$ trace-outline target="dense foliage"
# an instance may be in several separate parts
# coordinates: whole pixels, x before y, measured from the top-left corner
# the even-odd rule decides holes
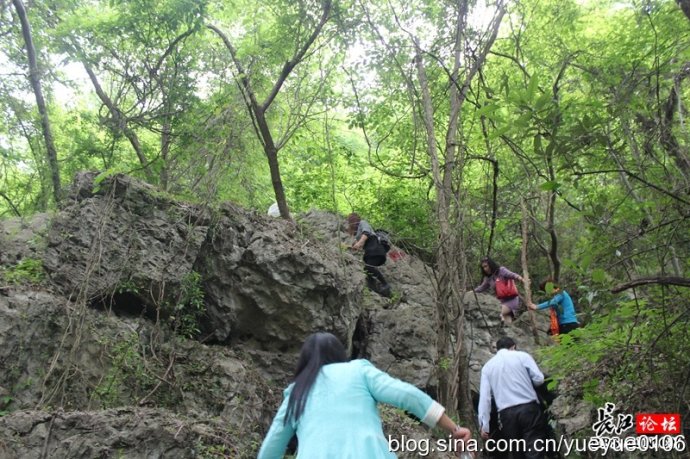
[[[465,288],[479,281],[476,259],[494,253],[501,263],[519,270],[523,217],[529,226],[527,257],[534,280],[552,275],[576,297],[584,328],[544,355],[557,376],[574,380],[582,396],[596,403],[614,399],[631,410],[690,413],[690,340],[688,322],[690,251],[690,134],[686,122],[690,64],[689,2],[668,0],[523,0],[508,3],[494,42],[488,39],[488,22],[504,2],[417,0],[408,1],[272,0],[266,2],[202,0],[53,0],[42,2],[0,2],[0,217],[24,217],[56,208],[76,171],[127,172],[183,199],[212,203],[227,200],[265,211],[282,187],[292,213],[317,208],[344,214],[356,210],[378,226],[389,228],[398,244],[434,262],[439,246],[438,195],[441,191],[429,153],[429,126],[435,126],[439,164],[451,173],[447,191],[461,211],[453,222],[461,227],[462,259],[469,261]],[[39,70],[32,73],[19,5],[24,5]],[[451,95],[454,84],[462,104],[457,126],[452,125]],[[44,123],[49,118],[58,163],[51,162]],[[40,82],[47,106],[45,117],[38,112],[35,82]],[[423,75],[433,115],[425,119]],[[464,34],[466,47],[453,49],[458,32]],[[466,72],[452,79],[454,61]],[[612,286],[649,278],[646,285]],[[492,43],[489,53],[482,57],[482,43]],[[26,269],[19,265],[8,281]]]

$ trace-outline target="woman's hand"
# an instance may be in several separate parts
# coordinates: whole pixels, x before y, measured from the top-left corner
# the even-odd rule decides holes
[[[458,445],[454,443],[454,447],[456,448],[456,455],[459,457],[465,457],[469,454],[469,456],[473,458],[475,457],[473,453],[468,453],[464,450],[468,447],[468,443],[471,438],[471,432],[469,429],[457,426],[452,433],[453,440],[460,440],[462,446]],[[456,447],[461,446],[458,448]]]
[[[462,440],[460,441],[466,442],[470,440],[471,438],[471,432],[468,428],[460,427],[458,426],[454,431],[451,436],[455,439]]]
[[[364,234],[362,234],[359,240],[352,245],[352,249],[356,251],[362,249],[368,238],[368,236],[365,232]]]

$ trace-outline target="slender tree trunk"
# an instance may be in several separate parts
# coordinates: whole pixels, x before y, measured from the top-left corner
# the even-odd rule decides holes
[[[289,210],[281,177],[278,158],[278,149],[276,146],[267,121],[265,115],[264,110],[258,106],[254,111],[256,122],[263,141],[264,150],[269,166],[273,188],[281,217],[290,221],[291,217]]]
[[[557,195],[555,190],[551,190],[549,194],[547,208],[547,228],[550,238],[550,244],[548,253],[552,272],[552,277],[556,283],[559,281],[560,273],[560,259],[558,253],[558,238],[555,227],[556,197]],[[552,155],[548,153],[547,158],[549,178],[553,183],[556,179],[553,166]]]
[[[532,302],[531,284],[531,280],[529,275],[527,254],[528,250],[528,215],[526,203],[524,198],[521,198],[521,203],[522,221],[521,225],[522,235],[521,260],[523,273],[525,296],[524,300],[528,304]],[[540,344],[538,331],[536,323],[535,314],[533,310],[529,309],[529,314],[534,338],[536,344]]]
[[[676,111],[679,111],[680,105],[681,84],[683,80],[690,76],[690,62],[686,62],[682,69],[674,79],[674,84],[665,105],[664,103],[662,118],[660,124],[660,143],[669,156],[673,159],[676,165],[681,173],[686,185],[690,182],[690,159],[684,150],[680,145],[673,132],[673,121]]]
[[[440,367],[438,394],[441,402],[451,414],[456,412],[458,402],[457,395],[453,393],[452,384],[450,380],[453,376],[452,373],[448,374],[448,368],[452,371],[452,364],[449,368],[449,363],[452,362],[450,339],[450,324],[448,318],[451,314],[448,309],[451,304],[449,297],[450,272],[446,265],[448,258],[444,253],[449,249],[447,209],[441,170],[435,134],[433,103],[420,48],[415,57],[418,79],[421,91],[422,116],[427,136],[427,151],[431,167],[433,180],[437,196],[437,207],[436,212],[439,223],[439,235],[436,272],[437,277],[436,308],[437,347],[438,361],[444,363]]]
[[[59,168],[56,149],[54,144],[48,112],[45,102],[41,86],[40,75],[38,67],[35,48],[33,42],[31,29],[23,2],[20,0],[12,0],[21,24],[22,33],[26,48],[29,65],[29,78],[35,97],[41,121],[41,125],[44,139],[46,146],[46,150],[53,190],[53,194],[56,205],[61,201],[61,188]]]
[[[325,0],[322,5],[322,9],[320,19],[308,37],[296,51],[290,60],[286,61],[276,81],[264,101],[260,104],[248,75],[238,57],[236,50],[226,35],[219,29],[211,24],[207,26],[221,38],[228,49],[238,74],[241,85],[244,91],[248,110],[253,119],[258,138],[262,143],[268,162],[276,200],[282,218],[291,220],[290,214],[280,173],[278,157],[279,148],[272,135],[265,114],[279,93],[286,80],[298,64],[302,62],[328,20],[331,12],[332,0]]]
[[[162,126],[161,139],[161,159],[162,163],[159,176],[160,188],[164,191],[168,191],[169,181],[169,156],[171,140],[171,128],[170,124],[167,120]]]
[[[462,171],[462,164],[456,164],[458,148],[458,132],[463,96],[458,83],[465,44],[466,23],[469,6],[468,0],[459,0],[457,4],[453,68],[451,74],[449,93],[450,101],[448,127],[446,132],[445,155],[442,174],[441,188],[437,188],[438,197],[437,202],[441,236],[438,255],[438,265],[447,282],[438,289],[440,294],[437,301],[441,301],[449,309],[445,319],[451,324],[455,321],[455,345],[452,350],[451,370],[448,380],[447,403],[453,407],[451,413],[456,410],[466,418],[471,417],[471,406],[466,398],[470,391],[462,391],[461,386],[462,377],[465,373],[465,363],[467,359],[464,331],[464,306],[461,300],[465,289],[460,275],[465,273],[465,266],[459,266],[459,258],[464,249],[460,243],[461,228],[459,202],[452,200],[454,170]],[[450,220],[454,217],[454,225]],[[460,187],[461,180],[457,180]]]
[[[127,120],[119,109],[103,90],[95,74],[86,61],[82,59],[82,63],[89,77],[100,100],[108,109],[115,124],[114,130],[122,132],[128,139],[137,156],[148,181],[154,183],[154,176],[150,170],[148,161],[139,141],[137,134],[127,125]]]
[[[461,182],[462,162],[457,160],[459,148],[458,136],[461,110],[467,86],[483,62],[495,38],[503,14],[502,3],[497,18],[492,25],[493,29],[484,49],[475,59],[473,66],[465,69],[462,86],[459,81],[463,64],[462,59],[466,44],[465,28],[469,5],[468,0],[458,0],[455,32],[453,69],[449,72],[449,96],[450,102],[448,124],[443,147],[443,158],[439,157],[439,152],[434,121],[434,108],[425,67],[422,58],[423,53],[416,38],[412,37],[417,52],[415,59],[418,80],[421,91],[422,117],[426,131],[427,147],[436,197],[436,217],[438,221],[438,237],[436,259],[436,301],[437,351],[441,369],[439,373],[439,398],[451,416],[459,411],[468,420],[472,415],[472,407],[469,401],[469,390],[462,390],[461,382],[466,374],[467,350],[465,345],[463,296],[465,284],[465,263],[462,236],[462,212],[459,195],[454,195],[454,178],[460,177],[455,183],[459,191]]]
[[[679,6],[687,18],[690,20],[690,0],[676,0],[676,2]]]

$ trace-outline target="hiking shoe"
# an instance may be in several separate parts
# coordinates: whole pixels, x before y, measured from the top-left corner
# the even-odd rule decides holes
[[[388,298],[391,298],[392,294],[392,292],[389,284],[384,284],[386,285],[381,286],[378,292],[381,296]]]

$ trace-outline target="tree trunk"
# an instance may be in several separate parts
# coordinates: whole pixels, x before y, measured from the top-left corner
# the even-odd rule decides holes
[[[290,60],[286,61],[277,79],[263,103],[259,102],[248,75],[238,57],[234,47],[226,35],[219,29],[211,24],[206,26],[216,33],[223,41],[229,51],[238,74],[241,85],[245,93],[247,108],[255,123],[258,138],[262,143],[269,165],[276,201],[282,218],[291,220],[290,214],[279,169],[278,153],[279,149],[272,136],[265,114],[279,93],[288,77],[298,64],[303,61],[316,39],[320,34],[330,15],[332,4],[332,0],[325,0],[322,5],[322,9],[320,19],[308,37],[296,51]]]
[[[464,418],[471,417],[472,409],[468,402],[469,390],[461,391],[461,379],[465,372],[467,357],[464,335],[464,306],[462,302],[464,287],[461,277],[465,271],[465,266],[459,266],[459,256],[465,251],[460,242],[461,224],[459,202],[452,201],[453,191],[453,176],[454,170],[462,171],[462,164],[455,164],[458,150],[458,131],[463,97],[458,83],[465,44],[466,23],[469,5],[467,0],[459,0],[457,6],[454,51],[454,60],[449,91],[449,116],[446,134],[445,155],[440,186],[437,190],[438,196],[437,201],[440,230],[438,265],[447,282],[438,288],[440,295],[437,300],[447,309],[445,320],[450,324],[455,323],[455,345],[453,349],[451,371],[448,381],[448,390],[447,399],[452,413],[457,411]],[[454,218],[454,224],[451,224],[451,213]],[[451,211],[451,205],[455,211]]]
[[[257,106],[254,110],[255,119],[263,142],[263,147],[268,161],[274,193],[281,217],[287,220],[291,220],[291,216],[288,207],[280,172],[278,157],[278,149],[275,144],[267,121],[263,109]]]
[[[169,181],[169,155],[171,140],[171,128],[170,124],[167,120],[162,124],[161,135],[161,160],[162,162],[159,176],[160,188],[164,191],[168,191]]]
[[[524,283],[525,297],[524,299],[526,304],[532,303],[531,280],[529,275],[527,254],[528,250],[528,215],[526,203],[524,198],[521,198],[521,205],[522,221],[521,226],[522,236],[521,259]],[[534,311],[528,308],[533,335],[536,344],[540,344],[539,336]]]
[[[26,46],[29,65],[29,77],[36,101],[41,120],[41,125],[46,148],[47,158],[50,170],[54,199],[57,205],[61,199],[61,188],[59,168],[56,149],[54,144],[48,112],[42,91],[38,66],[31,30],[24,5],[21,0],[12,0],[14,6],[20,20],[23,38]]]
[[[662,147],[673,160],[681,173],[686,185],[690,182],[690,159],[686,153],[680,145],[673,132],[673,118],[680,105],[679,100],[681,92],[681,84],[683,80],[690,76],[690,62],[686,62],[682,69],[674,79],[674,84],[667,100],[665,104],[660,124],[660,139]]]
[[[679,6],[688,19],[690,20],[690,0],[676,0],[676,2]]]
[[[446,254],[450,247],[447,213],[447,204],[446,194],[444,189],[435,133],[433,106],[431,94],[421,52],[418,47],[415,59],[418,79],[421,91],[422,114],[427,137],[427,150],[432,172],[432,176],[437,196],[436,212],[439,223],[439,229],[436,274],[436,299],[437,357],[440,364],[438,398],[452,416],[456,411],[458,403],[457,395],[452,388],[456,385],[451,382],[453,366],[449,365],[452,360],[450,338],[449,306],[451,306],[450,287],[452,270],[447,266],[447,262],[453,259]]]
[[[423,52],[416,38],[412,38],[417,52],[415,58],[417,76],[421,91],[422,117],[426,131],[427,148],[436,196],[436,217],[438,221],[438,237],[436,257],[436,301],[437,350],[440,370],[439,375],[439,399],[451,416],[459,412],[465,420],[473,417],[468,388],[461,383],[466,377],[467,355],[464,333],[464,308],[463,301],[466,267],[462,235],[462,211],[459,198],[454,193],[453,185],[461,189],[463,163],[457,160],[459,149],[458,135],[461,110],[467,87],[483,62],[494,40],[504,11],[501,3],[495,21],[491,26],[495,28],[471,67],[464,69],[463,85],[459,83],[463,63],[462,59],[466,44],[465,28],[469,5],[468,0],[458,0],[453,54],[454,58],[453,67],[449,75],[449,95],[450,103],[447,128],[443,148],[444,157],[440,158],[435,128],[433,102],[426,71],[422,57]]]
[[[108,109],[115,125],[114,131],[121,131],[128,139],[137,156],[148,181],[154,183],[154,177],[148,166],[150,165],[144,153],[136,133],[128,127],[127,120],[119,109],[103,90],[94,72],[83,58],[82,63],[89,77],[100,100]]]

